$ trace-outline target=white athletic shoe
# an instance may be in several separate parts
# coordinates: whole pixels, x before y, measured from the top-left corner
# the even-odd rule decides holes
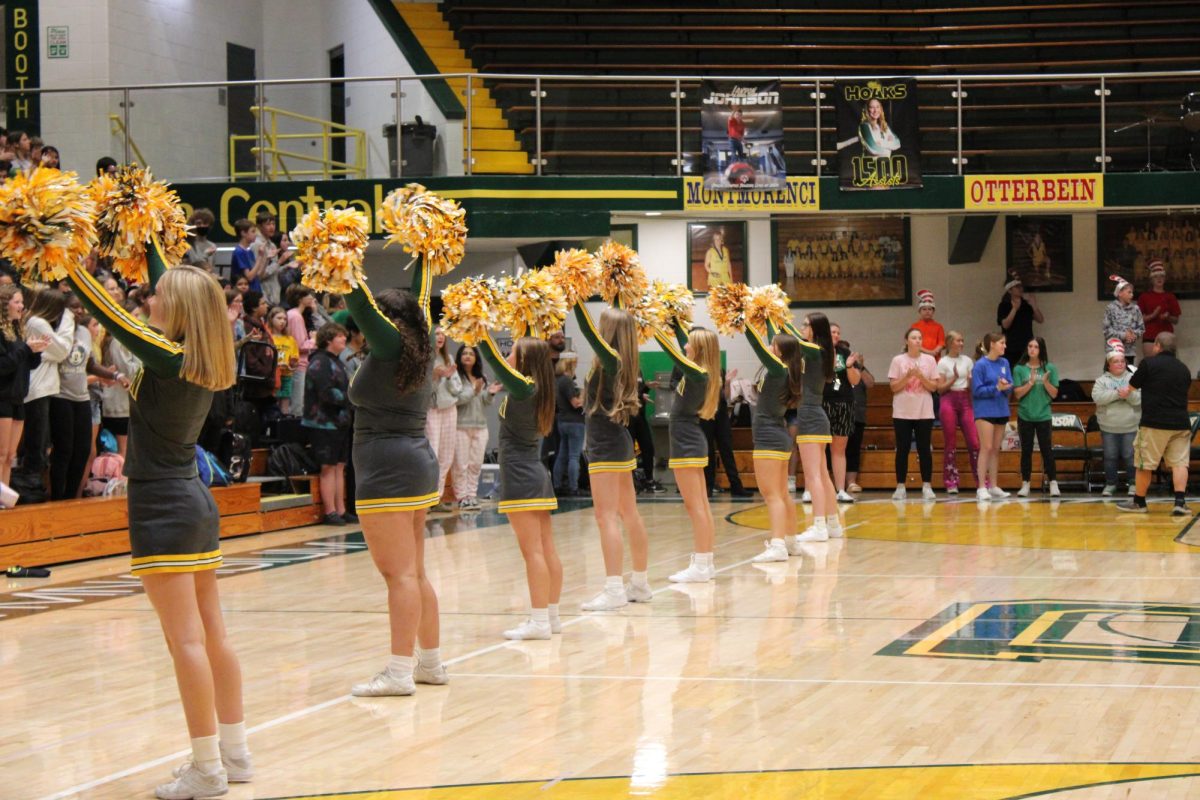
[[[416,693],[413,675],[396,675],[387,668],[371,678],[368,682],[354,685],[351,690],[352,696],[369,697],[396,696],[406,696]]]
[[[631,582],[625,584],[625,594],[627,601],[635,603],[646,603],[651,602],[653,598],[653,594],[647,583],[641,585]]]
[[[515,640],[550,640],[552,633],[549,624],[540,624],[529,618],[516,627],[505,631],[503,634],[506,639]]]
[[[945,489],[947,495],[956,495],[960,492],[957,486],[950,486]]]
[[[581,604],[582,611],[602,611],[615,610],[623,607],[628,604],[628,600],[624,591],[610,593],[606,588],[590,601]]]
[[[992,498],[992,496],[987,488],[981,487],[976,490],[976,497],[978,502],[989,502]]]
[[[1102,490],[1102,497],[1111,497],[1115,495],[1117,489],[1116,485],[1105,485]]]
[[[1136,496],[1136,485],[1131,483],[1127,489],[1127,496]]]
[[[228,783],[244,783],[251,782],[254,774],[254,769],[251,756],[249,752],[242,758],[235,758],[229,755],[224,746],[220,745],[220,754],[222,767],[226,770]],[[193,763],[190,759],[173,770],[172,775],[176,778],[180,778],[186,770],[192,767]]]
[[[203,773],[193,762],[189,761],[177,770],[175,780],[155,787],[155,796],[161,800],[198,800],[223,796],[228,793],[228,780],[226,772],[223,768],[212,774]]]
[[[797,487],[796,484],[796,479],[794,475],[788,477],[787,482],[787,489],[789,493],[794,493]]]
[[[931,486],[925,485],[922,489],[922,497],[923,501],[936,501],[936,495]]]
[[[794,538],[797,544],[803,543],[822,542],[828,541],[829,535],[827,528],[819,528],[812,526]],[[798,552],[793,554],[799,554]]]
[[[844,490],[840,490],[836,496],[836,501],[840,503],[856,503],[855,498]]]
[[[785,545],[774,544],[769,540],[765,542],[765,547],[764,551],[752,559],[752,563],[781,562],[787,562],[789,553]]]
[[[801,502],[809,505],[812,501],[811,493],[807,488],[802,492]]]
[[[1031,483],[1028,481],[1023,481],[1021,486],[1017,493],[1017,497],[1028,497],[1030,493],[1031,487]]]
[[[421,664],[418,659],[414,667],[413,680],[417,683],[432,685],[443,685],[448,684],[449,680],[448,673],[444,665],[440,663],[433,667],[426,667]]]
[[[998,487],[991,487],[988,491],[992,499],[1001,499],[1009,497],[1010,493]]]
[[[1049,495],[1052,497],[1060,497],[1061,493],[1058,484],[1056,480],[1051,480],[1049,486]]]
[[[550,628],[552,634],[562,634],[562,623],[560,618],[557,614],[550,617]]]
[[[845,538],[845,530],[843,526],[831,527],[827,527],[828,538],[832,539],[837,538]]]
[[[898,485],[892,496],[891,500],[901,501],[905,501],[907,496],[906,487],[902,485]]]
[[[699,566],[693,554],[688,567],[669,576],[669,580],[674,583],[706,583],[712,581],[715,576],[715,570]]]

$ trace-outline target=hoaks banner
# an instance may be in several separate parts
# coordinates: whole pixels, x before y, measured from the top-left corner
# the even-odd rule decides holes
[[[843,190],[862,190],[922,187],[920,158],[919,127],[916,80],[912,78],[882,78],[858,81],[836,81],[835,89],[840,186]]]

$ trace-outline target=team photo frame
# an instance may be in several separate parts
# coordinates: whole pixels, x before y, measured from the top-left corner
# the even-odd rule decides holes
[[[1161,261],[1166,272],[1166,289],[1181,299],[1200,299],[1200,212],[1156,212],[1142,213],[1101,214],[1097,218],[1097,299],[1110,301],[1114,285],[1109,276],[1119,275],[1132,283],[1139,294],[1150,288],[1149,265],[1154,260]]]
[[[772,220],[772,281],[783,286],[791,307],[873,306],[911,305],[911,239],[909,218],[900,216],[779,216]]]

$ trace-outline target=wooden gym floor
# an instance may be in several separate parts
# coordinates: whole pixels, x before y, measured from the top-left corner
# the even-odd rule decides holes
[[[606,615],[580,615],[577,606],[599,588],[603,569],[590,506],[569,504],[553,519],[566,570],[563,635],[550,642],[507,643],[498,633],[521,619],[527,603],[522,564],[510,531],[496,514],[431,517],[426,557],[442,606],[442,650],[453,679],[448,687],[423,687],[411,698],[351,699],[348,686],[380,669],[388,651],[383,587],[354,529],[312,528],[230,540],[221,586],[230,632],[242,659],[256,781],[231,788],[229,798],[548,798],[1008,798],[1042,796],[1080,800],[1200,797],[1200,574],[1200,531],[1158,502],[1147,516],[1125,516],[1093,497],[1007,502],[978,507],[973,500],[895,503],[878,495],[847,509],[848,539],[813,546],[786,564],[751,565],[765,535],[761,506],[717,502],[719,576],[710,586],[670,586],[665,577],[685,564],[692,545],[683,506],[668,497],[640,505],[651,532],[653,603]],[[0,796],[8,800],[63,798],[145,798],[183,757],[187,742],[170,666],[153,613],[121,557],[57,568],[49,581],[9,581],[0,602]]]

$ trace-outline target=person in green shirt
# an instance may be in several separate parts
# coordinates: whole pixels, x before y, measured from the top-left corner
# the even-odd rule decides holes
[[[1030,339],[1018,364],[1014,369],[1014,396],[1018,398],[1018,430],[1021,446],[1021,459],[1020,464],[1022,484],[1017,496],[1029,496],[1032,467],[1032,450],[1035,435],[1042,458],[1044,474],[1049,481],[1049,492],[1052,497],[1060,496],[1051,439],[1052,427],[1051,401],[1058,396],[1059,377],[1057,370],[1050,360],[1044,339],[1040,336]]]

